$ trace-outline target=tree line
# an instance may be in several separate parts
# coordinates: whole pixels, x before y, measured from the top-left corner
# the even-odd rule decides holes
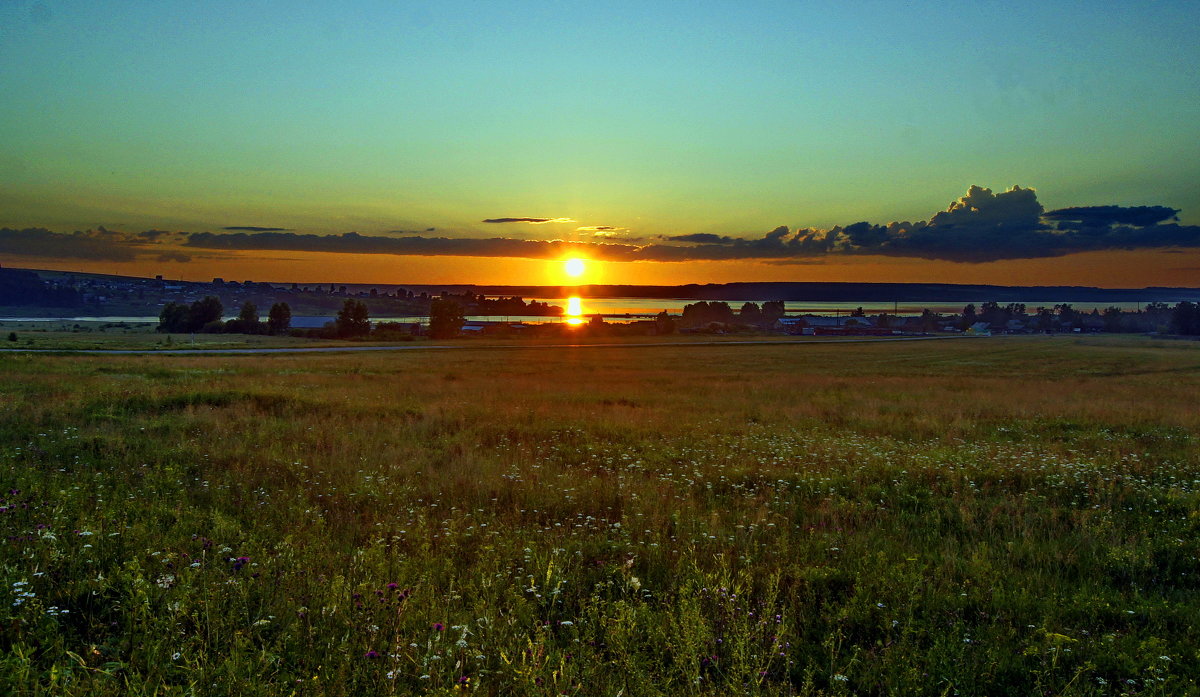
[[[1200,335],[1200,304],[1184,301],[1172,307],[1160,302],[1149,303],[1139,311],[1124,311],[1116,307],[1086,312],[1076,310],[1068,303],[1038,308],[1031,314],[1025,304],[986,302],[979,306],[967,304],[960,315],[943,316],[926,309],[918,319],[910,320],[922,331],[938,331],[949,325],[965,330],[982,321],[994,330],[1003,331],[1015,320],[1023,329],[1041,332],[1088,330],[1111,332],[1145,333],[1159,331],[1191,336]],[[237,318],[223,320],[223,305],[217,297],[207,296],[190,304],[172,302],[163,307],[158,332],[195,333],[289,334],[314,338],[335,338],[346,339],[374,337],[384,341],[412,337],[411,326],[396,322],[371,323],[367,303],[353,298],[346,299],[335,320],[315,329],[291,329],[291,309],[287,303],[274,303],[265,322],[261,321],[256,306],[250,302],[243,303]],[[771,328],[784,314],[784,301],[745,302],[737,312],[724,301],[701,302],[684,306],[678,321],[664,311],[655,318],[655,333],[664,334],[674,332],[677,323],[685,329],[714,325]],[[450,296],[431,300],[428,333],[433,339],[457,337],[465,323],[465,311],[459,297]],[[903,318],[886,315],[876,317],[878,327],[899,326]],[[595,329],[605,324],[599,317],[594,317]],[[860,307],[850,316],[866,317]]]
[[[1090,312],[1075,310],[1070,303],[1055,304],[1051,308],[1039,307],[1030,314],[1024,303],[1012,303],[1002,306],[994,302],[983,303],[978,309],[972,304],[965,306],[959,321],[960,328],[965,329],[977,322],[986,322],[993,328],[1003,329],[1014,320],[1027,329],[1042,332],[1086,330],[1100,330],[1110,333],[1138,333],[1161,332],[1183,335],[1200,335],[1200,306],[1184,300],[1172,307],[1162,302],[1151,302],[1139,310],[1131,311],[1112,306],[1102,310],[1094,309]]]
[[[160,314],[157,331],[164,333],[223,333],[268,334],[275,335],[288,333],[290,329],[291,311],[287,303],[276,303],[271,307],[265,323],[261,321],[256,306],[249,301],[243,304],[237,317],[226,321],[222,319],[225,308],[218,297],[206,296],[189,304],[171,302],[164,306]]]
[[[686,328],[706,326],[712,324],[741,324],[769,328],[779,319],[785,315],[784,301],[768,301],[759,305],[753,302],[745,302],[736,313],[728,303],[718,301],[702,302],[685,305],[679,323]]]

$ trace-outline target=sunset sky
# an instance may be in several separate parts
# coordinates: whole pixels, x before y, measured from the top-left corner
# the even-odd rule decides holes
[[[348,2],[338,3],[9,0],[0,8],[0,265],[182,278],[371,283],[561,283],[563,258],[588,259],[581,282],[650,284],[737,281],[928,281],[965,283],[1200,286],[1200,2],[1180,1],[952,3],[870,2]]]

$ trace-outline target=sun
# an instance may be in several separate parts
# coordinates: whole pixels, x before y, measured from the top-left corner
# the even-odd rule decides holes
[[[586,270],[586,265],[583,259],[575,258],[565,260],[564,265],[564,272],[569,276],[575,278],[580,277]]]

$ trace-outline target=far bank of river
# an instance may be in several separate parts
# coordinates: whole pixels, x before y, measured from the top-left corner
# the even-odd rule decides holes
[[[860,307],[868,314],[919,315],[925,309],[941,314],[955,314],[961,312],[966,303],[881,303],[790,301],[784,303],[787,315],[803,315],[808,314],[824,316],[845,315]],[[654,315],[662,311],[675,315],[681,314],[685,305],[700,302],[692,299],[644,298],[584,298],[581,302],[581,312],[585,315],[599,315],[614,321],[633,320]],[[27,317],[0,317],[0,323],[33,322],[41,323],[66,322],[137,323],[158,323],[158,316],[89,316]],[[509,321],[531,323],[556,322],[563,320],[557,316],[468,316],[468,321]],[[1137,311],[1143,304],[1134,302],[1110,303],[1069,303],[1076,311],[1089,312],[1115,306],[1124,311]],[[292,326],[300,328],[317,328],[334,319],[332,315],[293,315]],[[376,316],[372,321],[427,322],[426,316]],[[1051,308],[1062,301],[1049,301],[1025,304],[1028,312],[1032,314],[1040,307]],[[538,298],[539,301],[566,308],[568,298]],[[745,301],[725,301],[736,311]],[[235,315],[230,315],[225,319],[233,319]]]

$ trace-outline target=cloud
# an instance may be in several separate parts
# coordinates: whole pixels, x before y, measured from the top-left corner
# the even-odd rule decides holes
[[[136,258],[138,250],[136,246],[141,241],[135,236],[109,230],[101,227],[94,230],[70,233],[56,233],[43,228],[32,228],[20,229],[0,228],[0,254],[23,256],[94,260],[99,261],[130,261]]]
[[[290,228],[274,227],[244,226],[230,226],[222,228],[223,230],[232,231],[266,232],[290,231]]]
[[[777,227],[756,239],[705,233],[661,236],[651,243],[629,238],[578,242],[511,238],[452,238],[423,236],[379,237],[349,233],[327,236],[281,232],[237,233],[230,234],[192,233],[184,244],[191,248],[283,250],[433,256],[443,255],[548,259],[570,253],[608,261],[693,261],[756,260],[773,263],[804,263],[809,260],[840,255],[879,255],[980,263],[1000,260],[1050,257],[1095,250],[1200,247],[1200,227],[1161,222],[1175,217],[1177,210],[1160,206],[1129,208],[1112,206],[1060,209],[1046,214],[1033,188],[1014,187],[999,193],[974,185],[964,195],[926,221],[874,224],[864,221],[827,229]],[[613,226],[591,226],[578,228],[598,235],[619,230]],[[564,219],[535,218],[494,219],[512,222],[546,222]]]
[[[736,238],[718,235],[710,233],[694,233],[685,235],[667,236],[662,238],[670,241],[718,244],[730,244],[735,242]]]
[[[1102,227],[1117,224],[1140,226],[1154,225],[1169,220],[1176,220],[1179,210],[1162,206],[1123,207],[1109,206],[1075,207],[1059,209],[1044,213],[1043,217],[1049,220],[1058,221],[1059,228],[1072,227]]]
[[[154,229],[133,233],[111,230],[100,226],[94,229],[69,233],[58,233],[42,228],[12,229],[6,228],[0,229],[0,253],[19,256],[118,262],[125,262],[145,258],[154,258],[159,261],[190,262],[194,256],[177,249],[170,249],[171,243],[184,240],[188,234]]]
[[[593,238],[609,240],[622,240],[628,242],[640,241],[640,238],[629,235],[629,229],[623,227],[604,225],[596,226],[582,226],[576,228],[576,232],[586,233],[590,233]]]
[[[161,262],[175,262],[184,263],[192,261],[192,256],[179,251],[167,251],[158,255],[156,259]]]
[[[1200,227],[1177,224],[1177,209],[1161,206],[1091,206],[1044,210],[1034,189],[1017,186],[999,193],[974,185],[927,221],[898,221],[881,224],[862,221],[829,229],[776,227],[759,237],[739,237],[708,233],[661,235],[649,240],[618,234],[626,229],[604,225],[576,227],[576,231],[593,233],[586,241],[524,239],[520,234],[485,238],[432,236],[432,227],[421,233],[398,230],[379,235],[344,234],[318,235],[271,228],[241,228],[224,232],[168,232],[155,229],[133,234],[110,231],[104,228],[63,235],[39,228],[0,231],[0,254],[123,261],[154,253],[160,260],[185,262],[198,256],[197,250],[327,252],[365,254],[559,259],[569,255],[604,261],[649,261],[670,262],[751,260],[774,264],[817,263],[840,256],[875,255],[974,263],[1047,257],[1099,250],[1200,248]],[[484,222],[537,224],[574,221],[568,218],[496,218]]]
[[[491,238],[454,238],[417,236],[391,237],[361,235],[354,232],[337,235],[324,235],[289,233],[191,233],[184,246],[191,248],[230,250],[276,250],[429,256],[461,256],[557,259],[567,255],[577,255],[596,260],[615,261],[677,261],[787,258],[812,254],[796,254],[810,248],[806,242],[784,238],[791,236],[786,227],[780,227],[758,240],[727,238],[733,244],[708,244],[696,245],[656,244],[640,245],[627,241],[615,242],[517,239],[501,237]]]
[[[864,237],[861,232],[856,236],[846,227],[846,251],[853,253],[870,253],[978,263],[1006,259],[1052,257],[1081,252],[1101,250],[1200,246],[1200,227],[1158,223],[1175,217],[1177,210],[1160,206],[1140,207],[1101,206],[1060,209],[1046,213],[1037,199],[1035,189],[1016,187],[995,195],[988,189],[973,185],[966,195],[932,217],[928,224],[890,223],[884,230],[877,226]]]
[[[777,228],[758,239],[735,238],[704,233],[663,238],[672,243],[695,243],[691,252],[698,258],[722,258],[721,250],[757,259],[791,259],[825,255],[846,255],[867,254],[978,263],[1009,259],[1050,257],[1088,251],[1177,247],[1200,247],[1200,227],[1160,223],[1176,217],[1178,210],[1160,206],[1125,207],[1103,206],[1060,209],[1046,213],[1037,199],[1035,189],[1016,186],[999,194],[974,185],[965,194],[925,222],[892,222],[882,226],[863,221],[826,230]]]
[[[508,238],[455,238],[418,236],[390,237],[361,235],[355,232],[333,235],[322,235],[281,232],[220,234],[208,232],[190,233],[184,245],[190,248],[233,250],[276,250],[429,256],[480,256],[484,257],[557,258],[566,253],[578,253],[593,257],[626,258],[637,248],[629,245],[604,244],[558,240],[528,240]]]
[[[137,237],[152,241],[156,241],[164,237],[168,237],[175,234],[174,232],[162,230],[152,229],[137,233]]]
[[[529,217],[506,217],[504,218],[485,219],[481,222],[488,223],[527,223],[534,224],[557,223],[574,223],[578,221],[565,217],[551,218]]]

